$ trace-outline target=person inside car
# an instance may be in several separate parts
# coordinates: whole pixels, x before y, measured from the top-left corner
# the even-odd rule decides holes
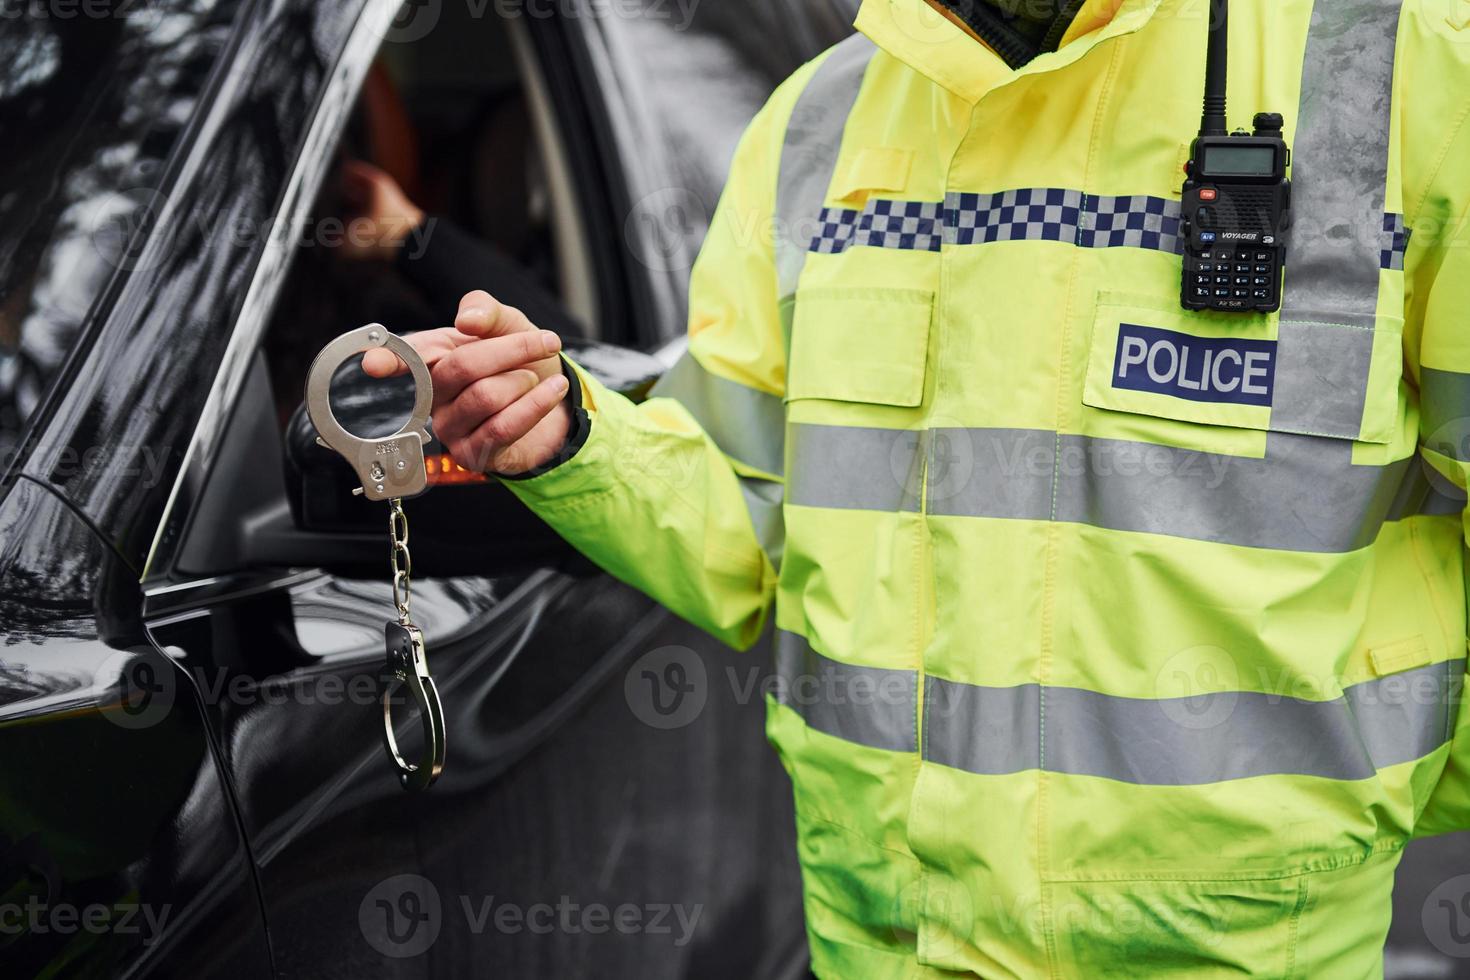
[[[359,261],[388,263],[421,290],[441,322],[452,317],[453,306],[462,295],[476,288],[488,289],[562,336],[582,337],[586,329],[539,280],[537,275],[491,245],[476,238],[447,217],[426,214],[385,169],[361,160],[347,159],[342,166],[340,186],[344,212],[344,248],[346,257]]]

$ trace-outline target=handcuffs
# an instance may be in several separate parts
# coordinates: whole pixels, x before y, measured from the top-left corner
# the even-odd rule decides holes
[[[408,524],[401,502],[428,489],[424,451],[433,400],[432,380],[428,368],[413,347],[380,324],[371,324],[346,332],[327,344],[315,358],[308,373],[305,396],[308,415],[318,434],[317,442],[348,460],[362,486],[352,492],[370,500],[389,502],[390,558],[397,619],[385,623],[386,666],[379,681],[384,747],[397,771],[401,785],[412,792],[427,789],[442,774],[446,755],[446,734],[441,700],[428,666],[422,631],[411,622],[411,560],[408,548]],[[336,419],[330,404],[330,383],[340,365],[355,354],[382,347],[394,354],[407,365],[416,387],[412,415],[396,434],[381,437],[360,437],[350,432]],[[415,764],[405,760],[398,744],[392,717],[392,698],[399,687],[405,688],[420,714],[424,738],[423,757]]]

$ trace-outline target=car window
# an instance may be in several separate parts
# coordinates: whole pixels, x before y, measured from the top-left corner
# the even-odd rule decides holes
[[[283,418],[298,405],[310,361],[324,344],[347,328],[378,321],[400,334],[452,324],[461,296],[473,289],[485,289],[535,316],[538,322],[567,336],[583,336],[595,329],[565,288],[560,252],[566,237],[553,219],[570,187],[559,186],[534,122],[528,67],[516,55],[511,33],[523,24],[511,19],[477,14],[474,6],[447,4],[429,10],[431,29],[390,36],[382,43],[364,82],[309,225],[319,233],[304,239],[292,254],[292,269],[275,307],[263,347]],[[397,248],[353,245],[374,238],[380,217],[373,201],[411,201],[423,217]],[[375,195],[356,187],[351,174],[369,174]],[[402,421],[412,398],[404,396]],[[342,229],[335,238],[323,233],[328,229]]]
[[[84,326],[115,273],[127,270],[143,231],[143,217],[153,213],[166,161],[188,121],[213,64],[226,42],[237,0],[52,0],[0,4],[0,291],[0,473],[10,467],[27,424],[84,334]]]
[[[608,34],[621,33],[629,51],[636,53],[625,66],[643,75],[641,91],[650,104],[648,117],[658,123],[668,158],[683,165],[684,185],[699,199],[712,203],[719,196],[727,166],[740,135],[774,88],[799,66],[850,32],[856,4],[850,0],[751,0],[741,3],[682,3],[665,0],[633,0],[637,15],[607,17]]]
[[[559,195],[575,191],[546,174],[548,150],[535,127],[532,91],[542,84],[536,61],[519,59],[513,34],[529,27],[516,19],[475,13],[479,7],[445,3],[425,10],[427,30],[414,31],[411,18],[384,39],[367,73],[306,227],[314,230],[297,243],[262,345],[262,362],[285,449],[285,480],[300,512],[337,531],[382,535],[382,511],[347,494],[335,453],[315,446],[311,426],[299,427],[303,387],[311,362],[325,343],[349,328],[376,321],[401,334],[451,324],[463,293],[475,288],[518,290],[517,306],[539,302],[538,320],[551,312],[561,333],[574,338],[590,328],[569,308],[557,256],[561,230],[552,219]],[[418,543],[413,598],[415,619],[440,642],[477,627],[531,572],[486,551],[487,577],[461,576],[434,563],[435,513],[463,513],[467,494],[503,495],[482,476],[462,470],[432,442],[427,466],[432,493],[427,508],[408,506]],[[292,589],[289,625],[295,644],[314,657],[381,657],[385,565],[373,564],[367,584],[346,574],[341,566]],[[408,418],[413,401],[411,378],[380,382],[364,376],[355,357],[342,365],[332,385],[332,406],[347,429],[359,434],[395,432]],[[374,237],[373,203],[351,187],[351,173],[367,173],[388,198],[410,200],[423,212],[422,222],[394,249],[361,245]],[[243,482],[224,477],[208,486],[223,513],[250,511]],[[178,571],[191,575],[214,574],[227,569],[181,562]]]
[[[739,137],[774,89],[802,64],[851,33],[856,0],[749,0],[739,3],[631,0],[575,21],[585,40],[588,97],[605,102],[609,125],[603,150],[619,169],[614,192],[627,192],[627,199],[615,201],[623,218],[621,236],[633,308],[629,320],[640,341],[660,346],[683,336],[689,272],[719,200]]]

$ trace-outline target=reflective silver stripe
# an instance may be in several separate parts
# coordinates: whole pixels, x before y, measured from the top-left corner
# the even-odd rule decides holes
[[[784,550],[785,535],[782,508],[783,487],[781,483],[754,478],[740,477],[740,486],[757,538],[773,566],[779,569]]]
[[[794,295],[806,259],[808,247],[816,231],[813,219],[821,211],[834,175],[847,118],[854,107],[866,68],[877,48],[862,34],[854,34],[834,47],[809,80],[794,107],[787,128],[780,164],[775,209],[775,261],[778,279],[778,296],[784,301]]]
[[[1401,485],[1395,498],[1389,509],[1388,520],[1394,521],[1418,515],[1433,516],[1459,516],[1467,505],[1466,494],[1437,474],[1430,480],[1431,467],[1422,460],[1418,460],[1410,469],[1408,477]]]
[[[1423,485],[1425,492],[1413,509],[1394,515],[1393,519],[1414,515],[1437,516],[1459,516],[1466,507],[1467,499],[1464,491],[1457,491],[1452,494],[1440,492],[1437,488],[1431,487],[1426,480]]]
[[[1385,208],[1394,56],[1402,0],[1319,0],[1314,4],[1304,57],[1301,95],[1293,151],[1293,212],[1295,219],[1288,248],[1287,265],[1290,270],[1284,316],[1294,317],[1304,310],[1335,310],[1371,317],[1376,310]]]
[[[686,352],[669,372],[664,375],[651,391],[651,397],[671,397],[684,406],[726,455],[765,473],[780,476],[783,470],[785,412],[781,398],[711,373],[704,368],[690,352]]]
[[[1356,440],[1361,431],[1375,332],[1372,316],[1352,324],[1344,322],[1312,322],[1290,319],[1283,313],[1279,325],[1271,425],[1276,430]],[[1354,319],[1335,312],[1333,321]],[[1288,273],[1287,295],[1291,287]]]
[[[948,681],[931,675],[925,678],[923,759],[982,775],[999,775],[1040,768],[1040,744],[1041,686],[1033,684],[1006,688],[985,687]]]
[[[1051,503],[1053,520],[1134,532],[1149,533],[1241,546],[1304,552],[1341,553],[1364,547],[1374,542],[1412,463],[1408,458],[1382,467],[1350,465],[1350,444],[1270,432],[1266,459],[1255,459],[1118,440],[1062,435],[1052,453],[1033,452],[1031,460],[1053,459],[1058,479],[1054,492],[1048,475],[1040,492]],[[987,517],[988,482],[1015,472],[1033,494],[1034,468],[1016,469],[1013,441],[1004,431],[950,430],[953,441],[968,438],[977,461],[977,478],[949,501],[932,501],[929,512]],[[1009,451],[1007,468],[980,464],[986,454],[997,457]]]
[[[1460,461],[1470,461],[1470,374],[1420,367],[1420,382],[1421,431],[1425,445],[1439,453]]]
[[[1267,459],[1254,459],[1064,435],[1061,452],[1088,459],[1126,454],[1155,461],[1142,469],[1083,466],[1081,474],[1058,481],[1056,519],[1127,531],[1151,533],[1243,546],[1302,552],[1343,553],[1368,546],[1376,539],[1413,461],[1407,458],[1381,467],[1351,465],[1349,443],[1271,432],[1267,439]]]
[[[1043,430],[1005,429],[941,429],[932,431],[925,443],[928,451],[928,513],[941,516],[962,516],[1045,521],[1053,518],[1053,485],[1056,466],[1058,440],[1056,433]]]
[[[1440,663],[1354,685],[1333,701],[1310,701],[1257,692],[1234,691],[1167,699],[1122,698],[1078,689],[1030,685],[1008,688],[989,688],[926,677],[924,759],[978,774],[1004,774],[1040,768],[1051,772],[1101,777],[1140,785],[1197,785],[1258,776],[1286,774],[1349,780],[1371,778],[1379,769],[1424,757],[1449,741],[1463,683],[1464,660]]]
[[[870,667],[836,662],[815,651],[803,636],[778,629],[774,646],[779,684],[775,692],[776,700],[798,712],[810,727],[834,737],[870,747],[899,752],[916,752],[917,672]]]
[[[1385,521],[1417,513],[1446,513],[1452,502],[1431,493],[1416,462],[1408,458],[1382,466],[1352,465],[1349,442],[1269,432],[1265,459],[1216,454],[1145,443],[1057,434],[1046,430],[950,428],[924,431],[791,424],[788,434],[788,501],[799,506],[890,511],[917,510],[927,461],[927,513],[942,516],[1058,521],[1236,545],[1307,552],[1340,553],[1371,545]]]
[[[1394,55],[1402,0],[1319,0],[1314,4],[1306,47],[1293,157],[1293,223],[1286,258],[1287,274],[1279,334],[1272,429],[1356,439],[1362,427],[1383,249]]]
[[[884,511],[917,510],[921,488],[925,434],[912,430],[801,424],[788,426],[787,499],[792,505]]]

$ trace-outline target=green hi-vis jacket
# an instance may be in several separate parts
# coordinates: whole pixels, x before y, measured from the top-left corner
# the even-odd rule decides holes
[[[692,283],[689,357],[638,407],[582,376],[591,434],[574,458],[513,490],[599,564],[732,644],[752,644],[774,604],[778,676],[767,728],[795,784],[807,923],[821,977],[1237,975],[1359,977],[1381,973],[1394,866],[1411,837],[1470,827],[1470,715],[1459,706],[1467,639],[1463,517],[1470,441],[1470,10],[1459,0],[1238,0],[1232,12],[1231,126],[1279,110],[1293,150],[1294,214],[1281,313],[1251,316],[1182,310],[1179,190],[1203,92],[1205,0],[1126,0],[1092,29],[1016,72],[921,0],[864,0],[855,36],[802,69],[777,92],[746,134]]]

